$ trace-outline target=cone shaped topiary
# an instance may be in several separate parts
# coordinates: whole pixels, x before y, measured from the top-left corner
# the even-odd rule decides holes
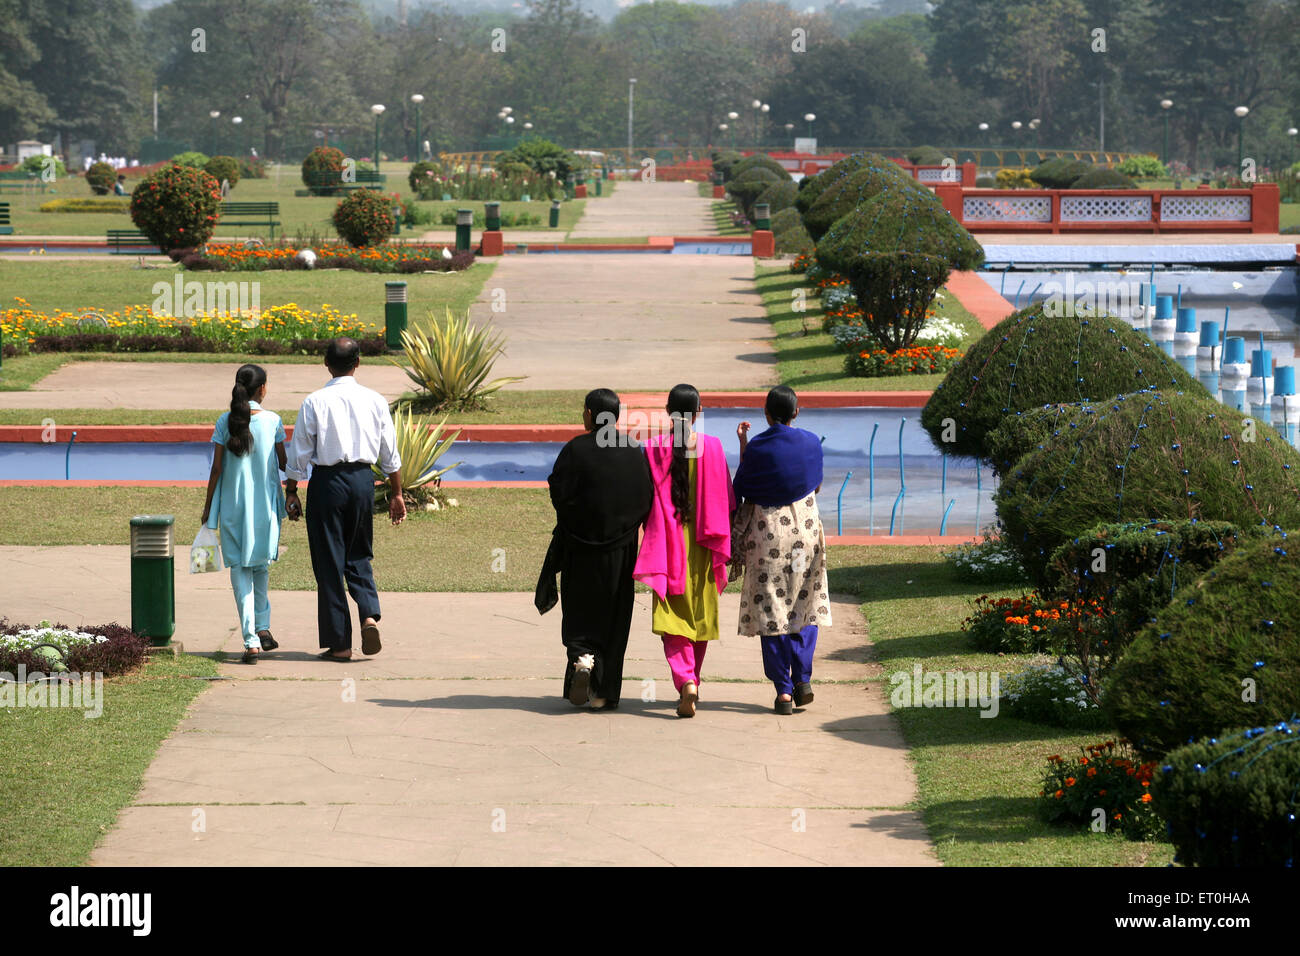
[[[822,266],[847,277],[870,330],[888,353],[910,346],[922,328],[935,295],[953,268],[970,269],[983,262],[983,249],[932,194],[908,183],[888,186],[836,222],[817,244],[817,262]]]
[[[772,184],[755,199],[755,204],[766,203],[770,206],[770,213],[773,217],[780,212],[787,209],[792,209],[797,191],[797,185],[791,180]]]
[[[1112,671],[1102,701],[1120,729],[1142,753],[1155,757],[1188,743],[1190,738],[1216,734],[1230,727],[1274,723],[1300,714],[1300,569],[1300,552],[1289,539],[1277,535],[1249,543],[1178,592],[1176,598],[1132,642]]]
[[[912,179],[897,164],[881,156],[870,153],[858,153],[837,162],[816,176],[806,178],[800,182],[800,190],[795,204],[802,214],[806,214],[822,193],[843,178],[865,169],[876,170],[885,174],[891,174],[903,180]]]
[[[727,183],[726,190],[748,217],[752,218],[752,207],[757,197],[773,185],[777,184],[782,180],[769,170],[760,168],[749,170]]]
[[[1056,403],[1100,401],[1144,388],[1172,388],[1208,398],[1210,394],[1170,356],[1155,345],[1150,338],[1121,321],[1102,316],[1056,315],[1045,300],[1012,314],[976,341],[933,393],[921,415],[921,423],[933,440],[950,454],[980,457],[1000,469],[1015,460],[994,456],[985,437],[1009,415]]]
[[[815,249],[814,244],[804,228],[799,214],[792,206],[773,215],[771,223],[775,239],[775,251],[780,254],[791,253],[810,253]]]
[[[815,241],[819,241],[837,221],[871,198],[888,188],[924,191],[928,197],[934,194],[920,186],[893,162],[879,165],[867,165],[827,186],[803,214],[804,226]]]
[[[1058,547],[1103,522],[1145,521],[1151,519],[1228,521],[1245,530],[1262,526],[1300,527],[1300,455],[1270,427],[1203,395],[1146,390],[1075,410],[1066,424],[1011,466],[994,497],[1006,544],[1017,551],[1029,577],[1042,587],[1050,583],[1049,558]]]

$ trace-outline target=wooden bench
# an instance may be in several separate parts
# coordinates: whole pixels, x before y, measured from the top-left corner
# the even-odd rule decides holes
[[[127,254],[138,254],[142,249],[146,250],[151,254],[160,254],[161,251],[147,235],[142,232],[134,230],[107,230],[107,243],[112,246],[112,254],[124,254],[124,246]]]
[[[8,235],[13,234],[13,230],[10,218],[10,204],[3,201],[0,205],[0,235]]]
[[[282,225],[277,218],[279,214],[279,202],[221,202],[217,226],[234,225],[248,225],[267,226],[270,230],[270,238],[274,238],[275,227]],[[229,218],[233,216],[242,218]]]

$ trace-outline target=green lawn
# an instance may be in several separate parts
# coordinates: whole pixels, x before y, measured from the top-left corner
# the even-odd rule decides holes
[[[740,210],[732,200],[713,201],[711,208],[716,234],[722,236],[747,236],[751,234],[749,230],[733,224],[731,216],[735,212]]]
[[[947,865],[988,866],[1164,866],[1173,859],[1171,845],[1128,841],[1124,836],[1063,829],[1041,822],[1034,809],[1046,755],[1077,753],[1080,746],[1106,739],[1107,733],[1078,734],[1009,717],[981,718],[974,708],[895,708],[918,776],[919,806],[941,860]],[[939,555],[939,547],[833,547],[829,553],[831,590],[858,596],[869,627],[873,679],[889,694],[888,675],[920,664],[924,671],[998,671],[1005,677],[1034,660],[1026,656],[986,654],[969,649],[959,628],[972,599],[981,594],[1019,594],[1016,589],[998,590],[959,581]]]
[[[162,655],[133,674],[103,681],[103,714],[88,720],[79,709],[0,707],[0,794],[0,860],[11,866],[84,866],[97,840],[113,826],[121,809],[134,797],[162,740],[173,731],[192,701],[217,672],[214,660],[187,655],[178,659]]]
[[[272,166],[266,179],[242,179],[232,191],[230,201],[249,202],[278,202],[280,206],[278,236],[333,239],[336,235],[331,224],[331,216],[341,197],[296,196],[295,191],[303,189],[299,166]],[[5,194],[4,201],[9,201],[14,235],[46,235],[103,237],[108,229],[134,228],[127,214],[87,213],[41,213],[38,206],[52,199],[89,197],[93,195],[83,179],[69,178],[55,184],[44,193],[25,191]],[[404,239],[418,238],[421,232],[429,230],[455,230],[438,224],[437,215],[444,208],[471,208],[482,212],[482,201],[458,200],[445,203],[440,201],[420,202],[420,208],[433,211],[434,223],[401,232]],[[395,193],[408,200],[415,198],[407,182],[410,163],[383,163],[381,171],[386,178],[384,193]],[[536,200],[529,203],[506,202],[502,204],[503,212],[527,209],[542,218],[540,228],[546,228],[550,200]],[[581,214],[584,200],[562,202],[559,232],[568,232]],[[268,236],[268,230],[264,227],[218,225],[215,236]],[[593,185],[590,198],[595,198]]]
[[[786,266],[757,266],[756,282],[769,317],[774,326],[779,378],[782,383],[798,389],[831,390],[933,390],[943,379],[943,374],[891,376],[870,378],[847,376],[844,371],[844,353],[837,348],[832,337],[821,331],[822,314],[819,300],[805,284],[803,275],[791,274]],[[948,318],[964,328],[968,334],[967,345],[984,334],[983,326],[946,290],[935,304],[937,314]],[[802,289],[804,311],[795,311],[799,300],[795,296]]]

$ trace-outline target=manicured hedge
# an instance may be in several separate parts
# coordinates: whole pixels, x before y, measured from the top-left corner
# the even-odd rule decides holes
[[[1044,161],[1029,173],[1029,177],[1042,188],[1059,189],[1069,188],[1080,177],[1094,168],[1092,164],[1079,160],[1057,158]]]
[[[755,199],[755,204],[767,203],[770,208],[770,213],[773,217],[784,210],[793,209],[794,201],[798,191],[796,183],[789,181],[783,181],[771,185]]]
[[[1001,482],[995,500],[1006,543],[1017,551],[1030,578],[1040,585],[1048,584],[1048,561],[1056,549],[1101,523],[1143,521],[1151,519],[1226,521],[1242,527],[1300,527],[1300,455],[1271,428],[1207,397],[1153,390],[1128,394],[1066,419],[1067,424],[1013,464]]]
[[[1300,816],[1296,812],[1297,785],[1300,781],[1300,720],[1292,718],[1263,726],[1250,724],[1174,750],[1152,780],[1153,805],[1166,822],[1169,836],[1177,851],[1175,861],[1188,866],[1292,868],[1300,836]]]
[[[1054,403],[1100,401],[1147,387],[1169,387],[1209,398],[1207,391],[1171,357],[1147,337],[1124,322],[1105,317],[1053,316],[1046,313],[1044,301],[1013,313],[976,341],[935,391],[921,414],[921,424],[938,444],[952,454],[992,459],[985,437],[1009,415]],[[955,441],[942,442],[946,418],[955,423]]]
[[[752,218],[752,206],[757,197],[772,186],[781,182],[780,178],[768,169],[758,168],[746,171],[727,183],[726,190],[742,209],[748,218]]]
[[[1069,188],[1076,189],[1136,189],[1136,183],[1126,175],[1115,170],[1102,168],[1096,168],[1085,173],[1073,182]]]
[[[1300,715],[1300,571],[1300,550],[1282,536],[1269,536],[1240,548],[1186,588],[1135,638],[1114,668],[1104,696],[1104,704],[1126,736],[1144,753],[1162,755],[1198,737],[1215,734],[1235,726],[1270,723]]]
[[[911,179],[897,164],[886,158],[873,153],[858,153],[842,159],[815,176],[801,180],[796,205],[801,214],[806,214],[823,192],[843,178],[864,169],[880,169],[887,172],[891,171],[899,177],[905,179]]]
[[[726,178],[728,183],[755,169],[763,169],[770,172],[780,180],[787,181],[792,181],[790,174],[780,163],[763,154],[756,154],[744,157],[730,165]]]
[[[888,189],[923,192],[928,196],[934,196],[929,190],[920,186],[898,166],[890,161],[878,164],[865,165],[849,175],[844,176],[827,186],[803,214],[804,226],[815,241],[819,241],[836,222],[873,197]]]
[[[775,250],[778,254],[793,253],[810,253],[815,249],[815,245],[805,229],[798,213],[792,206],[774,215],[772,219],[772,228],[775,240]]]

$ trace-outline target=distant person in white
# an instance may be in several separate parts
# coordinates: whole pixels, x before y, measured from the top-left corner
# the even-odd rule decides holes
[[[318,591],[318,626],[322,660],[345,661],[352,659],[352,622],[343,586],[356,602],[361,625],[362,653],[370,657],[381,650],[379,630],[380,608],[371,568],[374,480],[371,465],[377,462],[389,481],[389,517],[395,526],[406,518],[395,429],[387,401],[380,394],[357,383],[355,376],[361,354],[356,340],[340,337],[329,344],[324,361],[333,378],[305,399],[299,411],[287,456],[285,492],[287,517],[296,521],[304,512],[297,494],[298,481],[308,480],[306,518],[309,546]]]

